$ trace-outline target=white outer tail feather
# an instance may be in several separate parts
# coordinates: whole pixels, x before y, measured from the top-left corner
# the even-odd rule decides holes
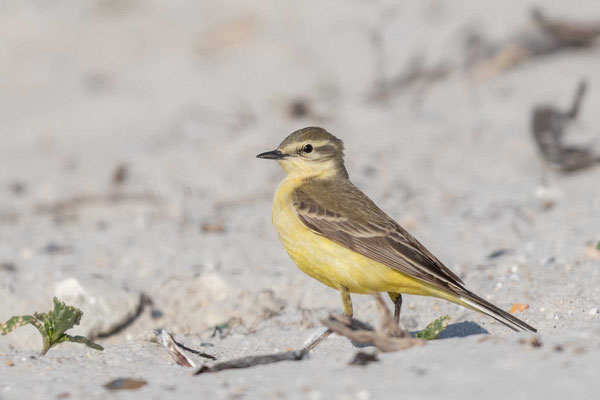
[[[512,329],[516,331],[524,331],[535,332],[535,330],[533,331],[526,326],[520,325],[513,321],[481,304],[479,304],[472,299],[461,296],[460,300],[474,309],[504,324]]]

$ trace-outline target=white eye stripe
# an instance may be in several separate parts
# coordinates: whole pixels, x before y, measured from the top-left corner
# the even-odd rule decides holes
[[[307,145],[311,145],[313,149],[307,153],[312,153],[319,148],[325,147],[327,146],[335,148],[335,144],[330,141],[326,140],[320,140],[316,141],[305,141],[301,143],[295,142],[297,143],[291,143],[284,147],[279,150],[286,154],[301,153],[305,153],[303,148]]]
[[[310,141],[304,144],[310,144],[314,147],[312,148],[317,148],[326,145],[331,145],[331,141],[321,140],[319,141]]]

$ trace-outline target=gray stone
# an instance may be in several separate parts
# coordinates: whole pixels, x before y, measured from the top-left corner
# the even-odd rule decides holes
[[[104,277],[90,275],[79,279],[74,277],[62,280],[55,285],[55,295],[62,301],[79,308],[84,312],[80,325],[74,328],[72,332],[90,337],[107,336],[121,329],[137,317],[143,306],[142,293],[131,289],[122,284],[114,282]]]

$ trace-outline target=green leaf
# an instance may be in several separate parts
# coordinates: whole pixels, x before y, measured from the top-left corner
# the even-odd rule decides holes
[[[100,345],[91,341],[91,340],[83,336],[71,336],[67,334],[63,334],[61,338],[61,342],[63,341],[84,344],[90,347],[100,351],[104,350],[104,348]]]
[[[101,346],[82,336],[70,336],[64,332],[79,324],[83,314],[82,311],[72,306],[68,306],[56,298],[53,299],[54,305],[54,309],[47,313],[36,313],[32,316],[28,315],[18,316],[14,316],[4,323],[0,323],[0,334],[5,335],[19,327],[28,324],[35,326],[42,336],[43,343],[43,347],[40,355],[44,355],[51,348],[57,344],[63,342],[70,342],[81,343],[98,350],[104,350]]]
[[[427,326],[424,330],[415,333],[414,336],[420,339],[431,340],[438,339],[440,334],[445,330],[451,318],[447,315],[438,318]]]
[[[4,323],[0,323],[0,334],[5,335],[17,328],[24,325],[36,322],[33,316],[24,315],[22,316],[14,316]]]
[[[79,325],[81,318],[83,314],[82,311],[72,306],[66,306],[64,302],[60,302],[56,297],[53,299],[54,303],[54,308],[50,316],[53,326],[53,330],[51,339],[54,341],[61,337],[64,332],[76,325]]]

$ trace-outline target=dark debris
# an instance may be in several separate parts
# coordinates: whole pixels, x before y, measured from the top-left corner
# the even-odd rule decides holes
[[[494,251],[487,255],[487,259],[491,260],[492,259],[498,258],[511,253],[515,250],[509,249],[498,249]]]
[[[288,107],[288,114],[290,118],[297,119],[306,118],[312,114],[311,105],[309,101],[305,99],[300,98],[290,101]]]
[[[543,346],[543,344],[541,340],[538,336],[532,336],[528,338],[523,338],[519,339],[518,343],[522,345],[525,345],[530,346],[534,348],[539,348]]]
[[[113,185],[120,185],[124,183],[128,178],[130,174],[129,171],[129,166],[125,163],[119,163],[115,168],[112,174],[112,176],[111,180]]]
[[[14,262],[0,262],[0,269],[1,271],[10,272],[14,272],[18,269],[17,268]]]
[[[349,365],[360,366],[365,366],[371,363],[375,362],[379,362],[378,356],[377,353],[369,353],[361,351],[360,351],[355,354],[355,355],[353,359],[349,362]]]

